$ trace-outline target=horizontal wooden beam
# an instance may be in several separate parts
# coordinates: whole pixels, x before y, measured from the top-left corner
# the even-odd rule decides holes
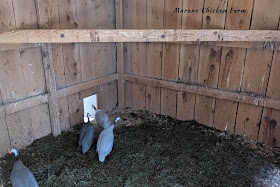
[[[125,80],[149,85],[153,86],[166,88],[174,90],[186,92],[200,95],[212,97],[220,99],[234,101],[242,103],[252,104],[253,105],[260,106],[277,109],[280,109],[280,100],[260,96],[256,96],[252,94],[240,93],[222,90],[197,85],[193,85],[176,82],[162,80],[132,75],[126,74],[125,74],[121,76]]]
[[[268,42],[264,41],[260,42],[240,42],[236,41],[232,42],[224,41],[220,42],[202,41],[197,41],[195,42],[169,42],[172,43],[176,43],[188,45],[192,45],[203,46],[201,45],[210,46],[226,47],[241,48],[249,48],[258,49],[275,50],[280,50],[280,42]]]
[[[197,41],[280,41],[280,31],[274,30],[194,30],[172,29],[156,30],[152,29],[140,30],[123,29],[103,30],[74,30],[20,30],[0,31],[0,44],[33,43],[68,43],[91,42],[174,42]]]
[[[9,50],[22,49],[37,47],[41,46],[40,44],[34,43],[27,44],[23,43],[18,43],[20,44],[0,44],[0,51],[5,51]]]
[[[11,103],[10,103],[3,105],[0,106],[0,111],[6,110],[7,114],[11,114],[19,111],[34,107],[35,106],[48,102],[48,98],[49,94],[43,94],[39,95],[32,97],[21,100]]]
[[[65,97],[66,96],[75,93],[92,88],[112,81],[118,80],[118,77],[116,72],[115,74],[113,74],[103,77],[93,80],[81,83],[75,85],[60,89],[57,90],[57,98]]]

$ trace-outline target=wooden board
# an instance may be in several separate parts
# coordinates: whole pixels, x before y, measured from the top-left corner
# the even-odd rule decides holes
[[[2,110],[0,110],[0,127],[1,131],[0,136],[0,157],[1,157],[7,154],[8,150],[9,149],[11,145],[10,144],[9,133],[7,127],[4,111]]]
[[[264,108],[260,130],[258,140],[259,141],[266,144],[273,146],[279,147],[280,145],[280,138],[279,140],[280,130],[279,125],[280,121],[279,117],[280,115],[279,110],[272,109],[268,108]],[[272,98],[279,99],[280,97],[279,79],[280,77],[280,53],[275,51],[274,54],[272,64],[269,81],[266,95]]]
[[[20,50],[20,54],[22,61],[24,76],[26,84],[26,89],[28,97],[34,96],[42,93],[46,92],[46,86],[42,59],[41,50],[40,48],[30,48],[28,49]]]
[[[71,128],[78,124],[84,123],[83,122],[84,120],[83,115],[84,117],[83,110],[83,98],[81,96],[81,92],[77,92],[79,93],[75,93],[68,96],[68,102],[69,112],[70,126]]]
[[[59,19],[60,19],[59,15],[58,2],[57,0],[51,0],[45,1],[39,0],[35,0],[37,15],[39,29],[60,29],[60,24]]]
[[[80,53],[81,67],[82,81],[86,81],[91,80],[95,78],[95,71],[94,52],[94,44],[89,44],[84,43],[80,44]],[[92,12],[91,0],[84,0],[86,1],[81,1],[77,3],[77,12],[78,28],[81,29],[89,29],[93,28],[92,25],[93,21]]]
[[[176,118],[176,109],[177,97],[177,93],[176,91],[164,88],[161,88],[161,115],[165,115],[169,116],[173,118]]]
[[[279,125],[280,119],[280,110],[277,110],[268,108],[264,108],[263,114],[262,115],[262,119],[258,140],[259,141],[267,145],[269,145],[275,147],[279,147],[280,145],[280,137],[279,139],[280,129]]]
[[[48,135],[51,133],[51,125],[50,120],[49,109],[47,104],[43,104],[34,107],[30,109],[30,113],[32,126],[34,139],[38,139]]]
[[[15,23],[16,25],[15,20],[13,6],[13,2],[10,0],[2,0],[0,3],[1,14],[0,15],[0,30],[13,29],[15,29],[16,28]]]
[[[118,97],[117,86],[117,81],[112,81],[114,82],[109,82],[111,83],[101,85],[101,92],[97,94],[98,100],[98,108],[100,108],[104,109],[108,111],[113,109],[117,104]]]
[[[161,99],[160,97],[161,93],[161,89],[160,87],[156,87],[148,85],[146,85],[146,110],[147,110],[153,113],[160,114],[161,104]]]
[[[33,0],[28,0],[24,1],[18,0],[12,0],[13,2],[14,11],[16,26],[17,29],[34,29],[38,28],[38,23],[37,19],[35,1]]]
[[[2,99],[4,103],[7,103],[26,98],[27,95],[25,87],[24,77],[19,50],[12,50],[10,51],[0,52],[0,67],[1,71],[0,78],[0,84]]]
[[[224,100],[234,101],[248,104],[258,106],[264,106],[269,108],[280,109],[280,100],[278,99],[273,99],[266,97],[256,95],[249,93],[244,93],[228,91],[220,90],[220,89],[201,86],[190,84],[183,83],[179,83],[174,81],[168,81],[155,79],[132,75],[126,74],[123,75],[124,80],[126,80],[132,82],[149,85],[157,87],[167,88],[173,90],[181,91],[209,97]]]
[[[123,29],[110,29],[82,30],[72,29],[54,30],[32,29],[30,30],[18,30],[4,31],[0,33],[0,44],[8,44],[31,43],[74,43],[93,42],[97,43],[120,42],[137,42],[141,43],[150,42],[163,42],[168,43],[195,42],[199,41],[206,42],[219,42],[223,41],[228,42],[260,42],[267,41],[273,44],[275,42],[279,43],[280,39],[280,31],[264,30],[233,30],[205,29],[201,30],[169,29],[130,29],[131,30]]]
[[[124,29],[131,29],[132,27],[132,1],[130,0],[123,0],[123,23]],[[124,43],[124,72],[130,74],[131,74],[132,70],[132,43]],[[124,81],[124,98],[125,96],[124,105],[126,107],[132,107],[132,84],[133,83]]]
[[[32,125],[30,117],[30,113],[29,109],[12,114],[8,115],[7,116],[7,124],[11,142],[11,146],[17,149],[21,149],[31,144],[34,139],[34,137]]]
[[[163,45],[162,70],[162,79],[167,80],[178,80],[179,68],[180,53],[180,49],[181,45],[179,44],[170,44],[164,43]],[[164,28],[167,29],[181,29],[182,27],[182,14],[175,14],[173,13],[174,9],[178,7],[182,7],[183,3],[182,0],[166,0],[164,6]],[[163,87],[161,90],[161,114],[170,116],[174,118],[176,118],[177,96],[177,91],[165,89]]]
[[[108,64],[107,57],[107,47],[106,43],[96,43],[98,44],[94,44],[94,58],[96,74],[96,77],[102,77],[102,75],[107,73]],[[95,0],[97,1],[92,1],[92,27],[95,29],[105,29],[106,27],[106,7],[105,0]],[[95,18],[98,17],[98,19]]]
[[[133,83],[132,84],[132,108],[136,109],[137,110],[145,110],[146,100],[145,102],[146,96],[145,97],[146,89],[145,84]]]
[[[220,89],[232,91],[240,91],[241,87],[241,83],[243,76],[244,65],[246,53],[246,49],[242,49],[227,47],[223,47],[220,69],[218,84],[218,88]],[[227,101],[216,99],[215,112],[213,127],[222,131],[226,131],[232,134],[234,133],[237,107],[238,107],[238,102]],[[240,0],[228,0],[228,11],[241,9],[247,9],[246,13],[242,14],[228,13],[226,17],[226,24],[225,29],[249,29],[250,25],[251,16],[253,7],[253,0],[246,1]]]
[[[215,47],[201,46],[200,58],[199,65],[198,84],[209,87],[216,88],[217,86],[219,70],[221,56],[222,48],[218,47]],[[213,125],[214,116],[215,110],[215,100],[216,99],[203,96],[198,96],[197,94],[196,99],[195,116],[195,120],[199,123],[212,127]]]
[[[58,100],[59,115],[59,119],[62,133],[63,132],[67,131],[69,130],[71,126],[70,123],[69,113],[67,97],[68,96],[60,98]]]
[[[180,57],[179,76],[178,80],[181,82],[189,83],[193,84],[197,83],[197,79],[198,71],[200,46],[196,45],[186,45],[182,44],[180,51]],[[190,9],[199,10],[199,12],[194,14],[187,14],[182,16],[182,29],[201,29],[202,25],[202,12],[201,10],[204,5],[204,1],[189,0],[187,1],[183,1],[183,9]],[[194,118],[195,102],[196,98],[194,94],[191,94],[186,92],[182,92],[178,91],[177,110],[177,119],[182,120],[193,120]]]
[[[190,94],[185,92],[178,91],[177,109],[177,119],[186,121],[185,120],[189,121],[194,119],[195,105],[195,96],[194,94]]]
[[[64,65],[63,54],[63,46],[61,45],[56,45],[58,46],[53,46],[53,59],[54,67],[55,71],[56,83],[57,88],[61,88],[66,87],[65,67]]]
[[[247,92],[251,92],[262,95],[266,94],[268,80],[270,71],[273,52],[264,50],[252,49],[248,49],[245,64],[244,73],[244,77],[242,83],[241,91]],[[250,29],[277,29],[279,22],[280,1],[267,1],[255,0],[251,25]],[[251,105],[240,104],[238,108],[237,120],[236,125],[236,133],[239,134],[248,136],[255,140],[257,139],[258,135],[259,128],[261,123],[261,116],[263,111],[263,107],[254,107],[253,110]],[[243,122],[244,120],[249,128],[244,130],[242,124],[237,124]],[[272,11],[278,12],[275,14],[266,14]],[[257,66],[259,68],[254,68]],[[251,119],[247,121],[246,119]],[[250,70],[254,69],[254,71]]]
[[[220,47],[201,46],[200,55],[198,75],[198,83],[205,86],[209,86],[215,88],[217,87],[218,78],[220,62],[222,48]],[[212,127],[213,125],[215,109],[215,99],[202,96],[196,96],[195,116],[195,120],[200,123]],[[203,22],[202,29],[223,29],[225,24],[225,18],[226,14],[219,14],[203,13]],[[205,0],[204,8],[213,7],[220,7],[220,9],[226,9],[227,4],[227,0]]]
[[[238,109],[237,117],[236,122],[235,133],[239,135],[244,136],[253,140],[256,140],[258,136],[259,126],[260,128],[261,117],[262,111],[262,107],[261,107],[240,103]]]
[[[147,50],[146,45],[146,43],[133,43],[131,47],[132,47],[132,74],[144,76],[146,75],[146,65],[147,61],[146,59],[147,55],[146,50]],[[146,29],[147,27],[147,0],[137,1],[139,0],[132,0],[132,28],[137,29]]]

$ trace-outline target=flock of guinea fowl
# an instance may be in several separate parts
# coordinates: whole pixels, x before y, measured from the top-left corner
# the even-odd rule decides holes
[[[117,123],[121,119],[118,116],[113,124],[111,122],[107,113],[102,110],[97,110],[95,106],[93,105],[95,112],[95,119],[98,127],[102,129],[102,130],[98,138],[96,151],[97,151],[100,162],[104,162],[107,155],[112,151],[114,139],[114,135],[113,130]],[[11,182],[14,187],[38,187],[38,184],[33,174],[22,162],[18,157],[18,151],[13,148],[9,150],[9,154],[13,153],[17,159],[14,165],[10,176]],[[88,122],[83,124],[82,128],[80,132],[79,142],[78,143],[81,148],[82,146],[82,154],[86,153],[91,147],[93,143],[94,139],[94,127],[89,118],[91,116],[87,113]]]

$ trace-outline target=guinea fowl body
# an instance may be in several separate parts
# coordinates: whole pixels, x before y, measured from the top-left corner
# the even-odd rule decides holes
[[[94,110],[96,111],[95,114],[95,119],[98,127],[104,129],[108,128],[111,124],[108,114],[102,110],[97,110],[95,106],[93,105]]]
[[[97,152],[99,157],[99,161],[102,162],[104,162],[105,159],[108,154],[112,151],[114,139],[114,135],[113,130],[115,126],[116,125],[110,125],[109,127],[103,130],[102,131],[99,136],[97,144]]]
[[[14,164],[11,174],[10,179],[11,177],[11,182],[14,187],[38,187],[37,181],[36,180],[34,176],[30,170],[24,165],[20,159],[17,159],[17,160]]]
[[[83,124],[80,135],[79,140],[79,146],[82,146],[82,152],[83,154],[87,152],[91,147],[92,143],[93,145],[94,133],[94,126],[89,122],[89,118],[88,121],[88,122]]]

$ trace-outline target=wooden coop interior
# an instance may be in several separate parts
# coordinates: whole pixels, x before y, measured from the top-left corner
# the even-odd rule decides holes
[[[0,5],[0,134],[0,156],[5,155],[9,147],[22,148],[51,133],[56,136],[76,125],[83,123],[83,98],[96,94],[98,98],[98,107],[109,111],[116,106],[144,110],[182,120],[194,120],[201,124],[233,134],[239,135],[275,147],[280,147],[280,33],[279,28],[280,0],[105,0],[1,0]],[[202,13],[201,7],[218,7],[223,10],[227,9],[227,13]],[[175,8],[186,9],[199,9],[198,13],[174,13]],[[231,8],[247,11],[240,13],[230,12]]]

